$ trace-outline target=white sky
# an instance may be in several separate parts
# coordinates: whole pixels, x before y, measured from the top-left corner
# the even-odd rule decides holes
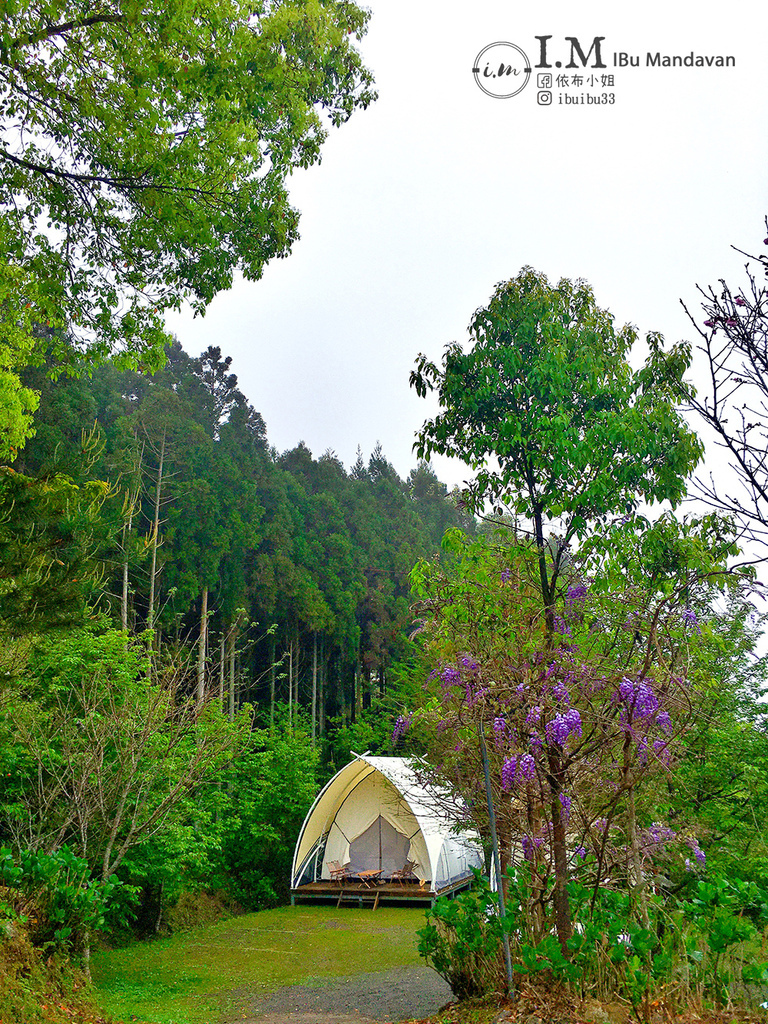
[[[438,361],[445,343],[465,339],[473,311],[486,304],[497,282],[512,277],[527,263],[551,277],[586,277],[600,304],[642,331],[657,330],[673,341],[692,334],[678,300],[697,306],[695,285],[740,280],[743,261],[729,246],[762,253],[768,207],[768,5],[762,0],[734,0],[730,3],[649,0],[631,6],[607,0],[551,0],[546,4],[483,0],[472,6],[452,0],[371,0],[371,27],[360,48],[376,79],[380,100],[329,136],[321,165],[293,176],[289,191],[301,214],[301,237],[290,258],[269,265],[261,282],[241,282],[213,302],[204,320],[183,313],[168,324],[192,355],[215,343],[232,357],[241,388],[265,419],[270,443],[282,452],[304,440],[316,456],[331,447],[349,468],[359,443],[367,459],[377,439],[402,477],[416,464],[411,451],[415,433],[432,409],[409,389],[408,378],[419,351]],[[615,88],[555,88],[552,107],[537,105],[536,70],[524,91],[509,100],[491,99],[478,88],[471,70],[478,51],[498,39],[518,44],[535,64],[538,59],[537,35],[551,35],[550,60],[566,35],[576,35],[587,47],[600,34],[606,64],[620,51],[640,56],[640,68],[613,68]],[[646,68],[646,52],[735,56],[736,68]],[[567,92],[614,92],[615,105],[560,105],[556,95]],[[437,473],[450,485],[465,478],[463,467],[436,460]]]

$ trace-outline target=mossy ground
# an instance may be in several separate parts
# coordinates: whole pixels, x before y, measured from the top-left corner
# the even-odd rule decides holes
[[[318,983],[327,978],[419,964],[420,960],[416,947],[416,932],[425,922],[421,909],[380,907],[374,912],[367,909],[302,906],[281,908],[240,917],[161,940],[93,954],[92,974],[102,1008],[120,1020],[166,1024],[216,1024],[235,1010],[238,995],[245,987],[257,995],[289,985]]]

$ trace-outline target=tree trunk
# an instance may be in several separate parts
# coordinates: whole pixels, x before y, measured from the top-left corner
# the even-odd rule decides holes
[[[637,830],[635,802],[635,788],[631,778],[631,755],[632,737],[628,730],[623,743],[623,784],[627,792],[627,817],[628,847],[630,862],[630,869],[628,873],[632,880],[631,891],[637,895],[641,919],[644,929],[649,927],[649,918],[645,880]]]
[[[569,958],[570,954],[567,944],[572,934],[572,926],[569,901],[567,890],[568,874],[568,859],[565,828],[560,797],[563,792],[561,768],[557,754],[549,752],[549,782],[552,793],[550,809],[551,816],[555,875],[555,885],[553,895],[553,903],[557,935],[564,957]]]
[[[205,586],[202,593],[200,627],[198,649],[197,680],[196,698],[198,705],[203,704],[205,697],[205,676],[207,645],[208,609],[208,587]]]
[[[220,648],[219,677],[219,705],[222,711],[225,712],[225,678],[226,656],[226,633],[222,633]]]
[[[317,633],[313,631],[313,648],[312,677],[311,736],[312,746],[314,749],[316,742],[317,704],[318,661],[317,658]]]
[[[154,507],[150,577],[150,586],[149,603],[147,619],[147,628],[151,630],[154,626],[155,608],[155,597],[157,570],[157,555],[159,535],[159,518],[161,502],[163,473],[166,439],[166,433],[164,429],[161,442]]]
[[[123,527],[122,536],[123,561],[122,570],[121,615],[121,624],[124,631],[128,631],[128,619],[129,569],[127,551],[127,541],[131,534],[134,515],[139,502],[141,482],[141,471],[144,447],[142,446],[136,461],[135,472],[137,481],[133,493],[129,493],[128,498],[129,502],[128,523]]]
[[[301,655],[299,631],[298,623],[295,624],[294,645],[293,669],[294,691],[293,706],[294,718],[292,726],[294,727],[298,718],[299,704],[299,689],[300,659]]]
[[[345,688],[343,674],[343,665],[339,656],[337,660],[336,685],[337,699],[339,714],[342,726],[347,725],[347,713]]]
[[[230,630],[229,667],[229,685],[228,718],[231,723],[234,720],[236,699],[235,689],[236,675],[236,654],[238,623],[237,619],[232,625]]]
[[[319,693],[318,732],[320,737],[325,736],[326,698],[326,693],[328,666],[328,657],[325,652],[325,641],[321,636],[320,665]]]
[[[270,735],[274,735],[275,719],[276,675],[276,664],[275,660],[276,652],[276,642],[273,634],[270,638],[269,648],[270,668],[269,666],[270,682]]]
[[[92,981],[90,964],[91,942],[90,928],[86,928],[83,937],[83,971],[86,978],[90,984]]]
[[[129,516],[128,523],[123,525],[122,534],[122,545],[123,553],[122,576],[121,605],[121,626],[123,630],[127,632],[128,628],[128,602],[129,580],[129,569],[126,548],[127,537],[130,535],[132,525],[133,513],[132,508]]]
[[[293,671],[294,663],[293,634],[291,630],[289,633],[288,666],[288,729],[291,734],[293,731]]]
[[[547,636],[551,637],[554,632],[554,603],[546,561],[546,554],[544,534],[542,509],[540,505],[534,504],[534,527],[538,558],[539,573]]]
[[[363,674],[361,665],[358,661],[355,666],[354,687],[354,722],[361,721],[362,717],[363,703]]]

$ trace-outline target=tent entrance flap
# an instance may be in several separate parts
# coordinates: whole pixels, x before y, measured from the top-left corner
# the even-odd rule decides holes
[[[395,871],[401,869],[408,858],[410,838],[395,828],[380,814],[377,819],[360,835],[350,843],[349,852],[351,873],[368,870],[381,870],[383,877],[388,877]]]

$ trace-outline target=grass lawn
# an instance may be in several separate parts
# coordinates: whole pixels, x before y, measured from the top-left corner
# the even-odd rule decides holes
[[[123,1021],[151,1022],[155,1024],[218,1024],[223,1014],[234,1015],[238,1002],[238,990],[247,989],[253,996],[296,983],[319,983],[325,978],[419,964],[415,933],[424,923],[424,909],[382,907],[373,912],[369,909],[299,906],[281,908],[240,917],[168,938],[92,955],[92,973],[99,1003],[106,1012]]]

